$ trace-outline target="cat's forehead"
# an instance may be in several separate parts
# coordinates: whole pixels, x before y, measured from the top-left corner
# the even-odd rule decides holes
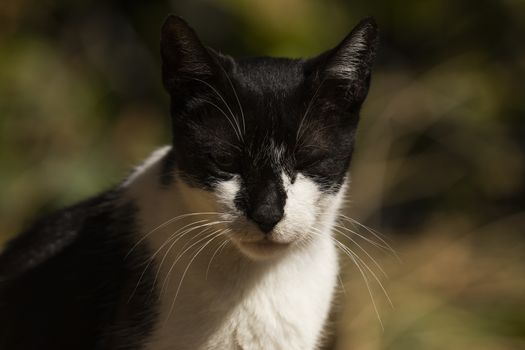
[[[289,92],[298,88],[304,82],[303,64],[302,60],[295,59],[264,57],[255,57],[253,58],[246,58],[236,59],[234,68],[231,74],[234,80],[247,92],[257,93],[261,94],[267,92]]]
[[[286,138],[286,134],[296,127],[296,121],[304,111],[304,88],[305,90],[303,64],[302,60],[279,58],[258,57],[250,58],[236,59],[235,64],[229,74],[237,89],[236,91],[240,100],[239,102],[243,109],[246,125],[251,137],[258,140],[260,144],[280,144],[282,139]]]

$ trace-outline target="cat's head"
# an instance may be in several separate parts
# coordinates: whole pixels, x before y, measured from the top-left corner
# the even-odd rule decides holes
[[[218,207],[228,224],[228,234],[243,253],[253,258],[269,257],[299,243],[308,241],[323,233],[323,229],[330,225],[339,207],[352,154],[360,108],[367,94],[370,80],[370,72],[377,42],[377,26],[371,17],[362,21],[334,48],[314,58],[308,59],[269,58],[265,57],[236,59],[216,52],[202,44],[193,30],[179,17],[169,16],[162,29],[161,50],[164,85],[171,97],[171,110],[173,130],[173,145],[176,171],[188,185],[205,190],[213,194]]]

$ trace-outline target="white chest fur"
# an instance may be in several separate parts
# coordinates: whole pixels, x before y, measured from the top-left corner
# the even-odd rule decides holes
[[[168,190],[158,186],[159,160],[168,152],[166,148],[156,152],[137,173],[125,183],[128,195],[138,203],[142,230],[149,245],[156,254],[157,284],[160,300],[159,320],[146,346],[146,350],[164,350],[235,349],[258,350],[287,349],[307,350],[316,348],[330,308],[338,271],[336,250],[327,231],[325,236],[317,235],[307,243],[290,251],[275,260],[263,261],[254,261],[244,256],[231,243],[217,255],[217,249],[222,241],[220,237],[206,246],[200,244],[190,248],[194,241],[189,238],[182,238],[173,244],[165,244],[171,235],[189,221],[177,221],[159,228],[160,224],[178,215],[194,212],[212,212],[218,210],[207,192],[190,188],[181,181],[177,181]],[[329,232],[335,213],[326,219],[330,222],[323,227]],[[334,213],[340,204],[336,201]]]

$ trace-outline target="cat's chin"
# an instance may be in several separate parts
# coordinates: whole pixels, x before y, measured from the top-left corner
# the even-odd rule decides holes
[[[239,249],[244,255],[253,260],[265,260],[275,258],[285,253],[290,249],[292,243],[287,243],[277,242],[268,240],[250,241],[246,241],[240,240],[235,243]]]

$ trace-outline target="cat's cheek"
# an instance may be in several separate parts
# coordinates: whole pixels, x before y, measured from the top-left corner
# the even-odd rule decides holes
[[[274,230],[278,240],[291,242],[299,239],[313,228],[316,222],[316,218],[318,213],[318,204],[321,194],[319,187],[312,180],[300,173],[296,177],[295,181],[292,183],[287,175],[282,174],[283,184],[287,195],[286,202],[284,209],[284,216],[281,222],[279,222]]]
[[[299,173],[294,183],[291,183],[283,174],[283,183],[285,186],[287,197],[284,219],[276,226],[275,232],[279,240],[284,242],[299,241],[314,236],[322,235],[329,230],[337,218],[339,209],[341,207],[347,186],[347,179],[345,178],[338,191],[334,192],[323,191],[320,185],[307,176]]]
[[[319,203],[319,210],[320,214],[318,218],[317,226],[323,230],[331,230],[339,215],[339,211],[343,204],[346,193],[346,191],[350,181],[349,178],[345,177],[342,182],[341,186],[338,186],[338,190],[336,192],[332,191],[327,192],[322,194]]]
[[[241,184],[240,177],[237,175],[232,178],[228,180],[218,182],[215,187],[214,191],[219,209],[223,214],[225,220],[231,220],[236,218],[241,214],[235,205],[235,199],[240,188]]]

